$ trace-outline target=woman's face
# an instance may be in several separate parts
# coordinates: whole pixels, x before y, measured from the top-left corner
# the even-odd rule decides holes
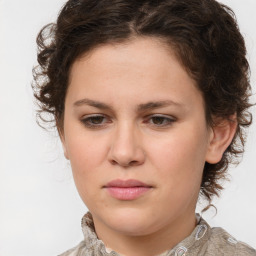
[[[151,234],[167,227],[182,225],[195,218],[195,208],[199,192],[204,165],[207,158],[209,143],[212,132],[206,124],[203,98],[195,83],[180,64],[173,53],[162,43],[152,38],[138,38],[124,44],[108,45],[101,46],[95,49],[87,56],[82,57],[73,64],[70,76],[70,82],[65,103],[64,128],[62,139],[66,157],[70,160],[74,178],[79,194],[93,216],[97,233],[111,232],[130,235],[141,235]]]

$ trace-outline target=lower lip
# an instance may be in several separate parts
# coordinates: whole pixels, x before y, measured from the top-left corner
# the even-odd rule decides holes
[[[133,200],[138,198],[147,192],[151,190],[151,187],[125,187],[127,188],[121,187],[108,187],[106,188],[110,195],[115,198],[121,200]]]

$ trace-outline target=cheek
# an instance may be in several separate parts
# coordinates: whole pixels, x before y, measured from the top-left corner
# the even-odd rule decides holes
[[[83,173],[85,170],[89,170],[94,168],[102,162],[106,153],[106,140],[104,140],[104,136],[96,136],[92,133],[87,133],[75,130],[70,132],[66,139],[69,158],[71,163],[75,169],[75,171]]]
[[[96,198],[95,192],[100,189],[100,183],[98,178],[102,176],[100,167],[101,161],[100,157],[102,148],[96,143],[92,143],[91,139],[85,141],[80,139],[79,141],[72,141],[69,146],[70,154],[70,162],[72,170],[73,178],[78,192],[85,205],[88,207],[94,204],[92,200]]]
[[[192,209],[193,211],[198,198],[204,165],[204,154],[198,153],[197,142],[192,139],[194,138],[178,139],[176,138],[158,145],[155,149],[155,154],[152,160],[156,171],[155,176],[155,180],[157,180],[160,185],[159,190],[161,200],[159,200],[159,207],[164,207],[167,213],[170,211],[170,205],[173,212],[180,213],[184,211],[184,209]]]
[[[199,133],[190,129],[183,132],[181,128],[180,130],[168,138],[167,137],[157,141],[157,143],[152,142],[150,147],[151,149],[150,157],[152,164],[156,167],[158,174],[161,178],[167,182],[174,188],[180,188],[185,190],[191,188],[191,187],[200,185],[201,181],[201,178],[205,162],[206,144],[202,137],[202,133]]]
[[[95,186],[99,183],[98,179],[101,174],[102,168],[100,168],[105,160],[106,152],[106,143],[102,140],[97,139],[92,136],[84,136],[80,134],[80,136],[71,136],[69,141],[67,139],[68,145],[68,152],[73,174],[74,179],[77,187],[80,193],[87,193],[90,189],[91,186]]]

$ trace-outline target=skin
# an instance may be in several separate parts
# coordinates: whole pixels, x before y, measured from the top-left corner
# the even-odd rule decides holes
[[[136,38],[126,43],[100,46],[74,62],[70,75],[70,82],[65,102],[64,126],[61,135],[65,156],[71,163],[75,184],[82,199],[92,214],[97,235],[109,247],[123,255],[156,255],[170,249],[191,234],[196,225],[195,210],[205,161],[217,163],[232,139],[236,126],[224,121],[222,125],[212,128],[207,126],[205,118],[204,100],[194,81],[178,61],[171,49],[155,38]],[[135,200],[120,200],[112,197],[104,187],[109,182],[116,179],[135,179],[150,185],[152,188]],[[137,110],[138,105],[159,101],[171,101],[168,105],[151,109]],[[88,105],[88,99],[109,105],[109,109]],[[104,117],[87,119],[93,115],[99,115]],[[94,123],[93,127],[87,126]]]

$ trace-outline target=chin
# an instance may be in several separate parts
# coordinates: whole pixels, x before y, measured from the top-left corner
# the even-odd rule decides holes
[[[157,230],[157,228],[159,225],[159,221],[153,219],[154,214],[152,214],[143,210],[139,209],[128,208],[124,208],[122,209],[112,210],[110,214],[108,215],[104,215],[105,219],[107,217],[105,220],[109,227],[114,230],[123,234],[131,236],[136,236],[147,235],[152,233]]]

